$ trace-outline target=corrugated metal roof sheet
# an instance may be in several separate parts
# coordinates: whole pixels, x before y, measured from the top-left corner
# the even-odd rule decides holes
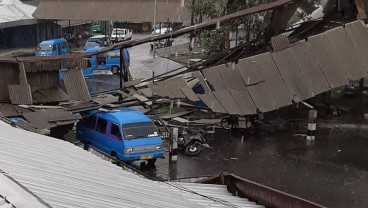
[[[308,83],[305,79],[296,63],[291,54],[290,48],[287,48],[287,49],[272,53],[272,56],[280,73],[284,80],[289,90],[293,95],[297,97],[297,100],[303,100],[312,97],[311,87],[311,83]]]
[[[10,99],[12,104],[33,104],[30,85],[22,84],[20,85],[8,85]]]
[[[198,94],[199,98],[214,112],[221,113],[225,113],[227,112],[219,101],[213,94],[214,93],[210,93],[206,94]]]
[[[185,184],[181,184],[185,189],[167,183],[152,181],[122,170],[121,168],[94,155],[68,142],[14,128],[4,123],[0,123],[0,168],[21,184],[54,208],[75,207],[81,208],[102,207],[116,208],[127,207],[139,208],[144,207],[172,207],[183,208],[220,207],[226,204],[238,204],[244,207],[263,207],[252,203],[248,204],[247,199],[241,199],[226,193],[226,188],[222,186],[217,187],[203,184],[198,186]]]
[[[275,36],[271,38],[271,43],[273,50],[273,51],[277,51],[282,50],[290,46],[290,42],[287,35],[282,34],[282,35]]]
[[[287,87],[277,67],[274,62],[270,53],[266,53],[255,56],[252,57],[256,65],[259,72],[265,81],[268,88],[269,89],[274,91],[278,93],[273,95],[273,97],[276,102],[278,108],[289,105],[292,103],[293,97]]]
[[[203,88],[205,92],[205,94],[210,93],[211,91],[211,90],[203,76],[201,72],[199,71],[197,71],[193,73],[195,77],[199,80],[199,82]]]
[[[251,58],[246,58],[239,61],[237,66],[243,79],[245,83],[253,101],[258,109],[262,112],[268,112],[273,110],[277,108],[276,102],[273,97],[277,95],[272,94],[271,89],[268,89],[264,79],[259,72],[255,63]]]
[[[219,65],[217,66],[203,70],[202,72],[204,76],[210,85],[211,86],[212,86],[215,91],[225,90],[226,88],[226,86],[223,80],[219,71],[224,69],[228,67],[225,65]]]
[[[338,58],[331,52],[333,50],[331,45],[328,40],[325,34],[320,34],[315,36],[308,38],[308,42],[307,42],[312,49],[316,59],[317,59],[320,66],[331,87],[332,88],[333,88],[344,85],[350,82],[349,81],[349,80],[343,69],[338,64],[335,60]]]
[[[227,89],[231,89],[235,90],[246,89],[246,86],[240,73],[238,67],[235,66],[235,63],[231,63],[227,66],[229,67],[223,67],[219,69],[219,71]]]
[[[309,83],[310,90],[314,96],[323,92],[329,91],[331,89],[328,82],[319,65],[314,55],[312,50],[308,44],[304,40],[290,47],[290,52],[292,56],[299,68],[307,83]]]
[[[0,2],[0,28],[2,28],[2,24],[11,23],[11,22],[20,21],[21,25],[22,25],[27,22],[21,22],[24,20],[29,21],[29,19],[32,23],[36,23],[33,19],[32,14],[36,9],[36,7],[31,5],[23,4],[21,1],[17,0],[3,0],[1,1]]]
[[[13,105],[9,104],[5,104],[4,103],[0,104],[0,114],[1,114],[6,117],[19,116],[20,114],[14,107],[13,109]]]
[[[65,0],[61,1],[55,0],[41,0],[33,16],[38,19],[50,19],[59,20],[57,19],[66,20],[68,19],[73,20],[96,20],[117,21],[140,22],[152,22],[154,18],[154,1],[138,0],[103,1],[75,0]],[[170,22],[181,22],[190,21],[190,12],[186,9],[181,0],[157,0],[157,14],[156,21],[159,22]]]
[[[74,69],[76,70],[69,70],[63,73],[63,80],[69,96],[71,99],[81,101],[87,101],[91,100],[91,97],[85,80],[80,70]]]
[[[42,89],[32,93],[33,101],[36,103],[59,102],[66,101],[70,99],[69,97],[64,91],[57,87],[53,87],[55,88]]]
[[[257,107],[255,105],[248,91],[246,90],[230,90],[231,93],[239,108],[240,108],[241,114],[239,115],[249,115],[256,114]]]
[[[229,115],[238,115],[242,114],[242,113],[236,102],[229,91],[228,90],[224,90],[222,91],[214,91],[213,93],[225,109]]]
[[[361,57],[361,59],[364,63],[365,68],[367,69],[368,65],[368,61],[367,57],[368,51],[368,43],[367,39],[368,35],[368,31],[367,28],[362,21],[358,21],[350,23],[349,23],[345,25],[345,30],[350,40],[357,51],[359,56]]]
[[[56,126],[56,124],[51,123],[48,121],[49,117],[49,115],[43,110],[33,112],[25,113],[24,112],[23,116],[31,125],[41,130],[42,129],[49,129]]]
[[[332,46],[332,51],[330,52],[335,54],[337,59],[335,61],[339,65],[340,65],[345,72],[351,80],[357,80],[363,77],[367,76],[367,72],[366,67],[362,61],[359,55],[353,46],[345,31],[343,27],[339,27],[334,29],[330,30],[325,33]]]
[[[112,96],[114,95],[107,94],[106,95],[102,95],[92,99],[95,102],[102,105],[110,104],[111,103],[116,102],[118,101],[118,97]]]

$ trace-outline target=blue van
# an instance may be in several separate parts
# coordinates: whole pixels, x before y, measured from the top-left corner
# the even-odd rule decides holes
[[[89,60],[90,60],[91,68],[94,70],[112,70],[110,71],[114,74],[118,74],[119,73],[120,65],[120,50],[113,50],[115,51],[110,51],[106,53],[100,54],[96,56],[92,56]],[[130,55],[127,49],[123,49],[123,55],[125,66],[129,68],[130,64]],[[93,52],[98,52],[98,51],[103,49],[103,47],[94,47],[92,48],[88,49],[84,52],[86,53]]]
[[[98,47],[107,46],[111,44],[110,41],[110,37],[105,35],[98,35],[88,38],[84,46],[84,51],[91,48]]]
[[[70,50],[68,42],[63,38],[58,38],[60,39],[56,39],[48,40],[44,41],[39,44],[35,52],[35,55],[38,56],[54,56],[61,55],[70,54]]]
[[[152,164],[155,164],[157,158],[163,158],[164,153],[162,140],[155,125],[152,120],[142,113],[126,108],[114,109],[110,112],[104,112],[97,110],[90,111],[83,115],[84,119],[77,123],[77,139],[86,145],[90,145],[107,154],[119,160],[129,162],[142,160]]]

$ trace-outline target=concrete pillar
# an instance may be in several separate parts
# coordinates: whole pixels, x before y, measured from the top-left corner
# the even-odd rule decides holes
[[[307,139],[308,140],[310,141],[315,140],[316,126],[317,110],[313,109],[309,110],[308,124]]]
[[[173,128],[172,133],[170,140],[170,150],[169,154],[170,158],[170,162],[177,162],[177,156],[178,142],[177,144],[178,140],[178,128]]]

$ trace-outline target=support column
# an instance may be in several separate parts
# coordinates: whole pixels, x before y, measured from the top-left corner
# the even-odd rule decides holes
[[[307,136],[307,140],[309,140],[310,141],[315,140],[316,130],[316,122],[317,114],[317,110],[313,109],[312,109],[310,110],[309,110],[308,127]]]
[[[177,179],[177,152],[178,144],[177,146],[178,136],[178,128],[173,128],[170,136],[170,140],[169,157],[169,180],[173,180]]]

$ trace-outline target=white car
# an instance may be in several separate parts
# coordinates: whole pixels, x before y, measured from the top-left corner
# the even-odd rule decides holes
[[[161,35],[172,32],[174,30],[171,28],[162,28],[160,29],[161,28],[157,29],[151,33],[152,37],[154,35]]]
[[[114,28],[111,34],[110,38],[111,42],[120,42],[133,39],[132,38],[132,31],[131,29],[115,28]]]

